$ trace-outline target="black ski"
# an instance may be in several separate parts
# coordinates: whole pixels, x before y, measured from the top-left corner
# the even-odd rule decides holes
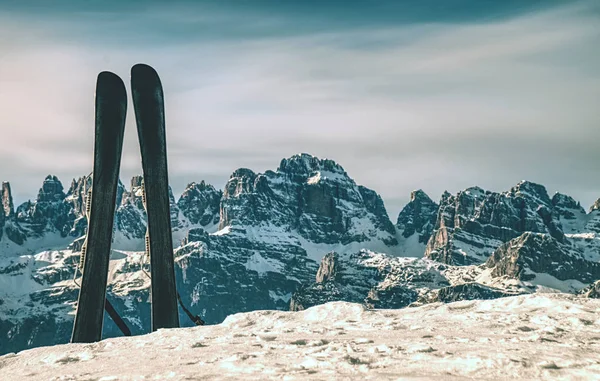
[[[104,310],[106,302],[106,292],[117,189],[123,141],[127,102],[126,90],[122,81],[117,75],[109,72],[103,72],[98,75],[96,87],[95,112],[95,143],[90,214],[87,235],[85,243],[82,280],[71,342],[95,342],[101,340]]]
[[[179,324],[170,215],[165,127],[164,104],[163,89],[157,73],[152,67],[142,64],[137,64],[131,70],[131,87],[141,152],[148,226],[147,234],[149,238],[148,246],[151,270],[152,331],[162,328],[177,328]]]

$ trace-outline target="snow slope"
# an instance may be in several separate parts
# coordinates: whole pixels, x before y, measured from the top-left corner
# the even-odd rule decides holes
[[[71,344],[37,348],[0,357],[0,380],[132,380],[155,379],[183,380],[242,379],[324,380],[333,379],[379,380],[387,379],[434,380],[475,379],[479,380],[538,379],[600,380],[600,300],[580,298],[563,294],[536,294],[482,301],[464,301],[447,304],[434,303],[420,307],[397,310],[365,310],[361,305],[342,302],[332,302],[299,312],[257,311],[232,315],[219,325],[180,329],[162,330],[144,336],[108,339],[94,344]]]

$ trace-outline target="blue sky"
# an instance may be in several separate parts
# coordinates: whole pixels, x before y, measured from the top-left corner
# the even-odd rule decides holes
[[[58,174],[66,187],[72,178],[91,172],[93,139],[93,97],[96,73],[105,70],[115,71],[128,83],[130,66],[141,61],[157,68],[165,87],[170,177],[176,194],[189,182],[204,179],[221,189],[234,169],[245,166],[257,171],[276,168],[281,159],[303,151],[338,161],[356,181],[381,193],[393,220],[413,189],[422,188],[436,201],[444,190],[455,192],[473,185],[500,192],[525,179],[545,184],[551,194],[558,191],[572,195],[586,207],[600,196],[600,113],[597,109],[600,96],[600,3],[596,1],[447,0],[405,1],[190,1],[186,2],[130,1],[27,1],[0,1],[0,102],[3,106],[0,121],[0,179],[10,181],[18,203],[34,196],[46,173]],[[126,182],[141,170],[134,119],[129,112],[121,177]]]

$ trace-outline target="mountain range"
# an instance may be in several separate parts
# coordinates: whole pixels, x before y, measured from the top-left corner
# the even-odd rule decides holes
[[[504,192],[493,192],[474,186],[454,194],[444,192],[437,203],[421,190],[412,191],[409,202],[392,223],[381,198],[375,191],[357,184],[338,163],[304,153],[283,159],[276,169],[258,173],[244,167],[233,172],[222,191],[203,181],[189,184],[177,200],[170,193],[177,285],[186,304],[209,324],[221,323],[230,314],[265,309],[300,310],[330,301],[360,302],[371,308],[399,308],[468,299],[490,299],[537,292],[568,292],[596,298],[600,293],[600,199],[587,211],[570,196],[557,193],[550,197],[542,185],[523,181]],[[73,279],[87,225],[84,205],[91,183],[91,174],[73,180],[67,190],[56,176],[45,177],[36,199],[14,207],[9,182],[2,183],[2,210],[0,216],[0,354],[69,341],[79,288]],[[108,297],[135,334],[150,332],[149,281],[143,271],[146,218],[142,201],[142,177],[136,175],[127,187],[119,183],[108,291]],[[119,336],[118,328],[106,317],[103,337]],[[181,325],[192,325],[181,312]]]

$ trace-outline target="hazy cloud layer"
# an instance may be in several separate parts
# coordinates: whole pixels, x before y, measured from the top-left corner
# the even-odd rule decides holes
[[[445,9],[442,1],[421,3],[381,2],[374,8],[318,6],[313,2],[291,8],[278,2],[260,1],[250,8],[223,6],[217,2],[179,3],[170,6],[148,3],[139,11],[128,2],[117,14],[88,4],[87,8],[61,0],[51,10],[38,7],[23,8],[17,2],[0,10],[0,49],[0,179],[10,180],[19,202],[33,196],[46,173],[57,174],[68,187],[69,179],[92,171],[93,101],[96,75],[103,70],[115,71],[127,84],[131,65],[146,61],[158,70],[165,88],[171,182],[178,194],[188,182],[204,179],[221,188],[232,171],[241,166],[260,171],[275,169],[281,159],[302,151],[337,160],[357,182],[381,192],[393,220],[413,189],[422,188],[436,200],[445,189],[453,192],[474,185],[502,192],[523,179],[543,183],[550,190],[571,194],[586,207],[600,196],[600,113],[597,108],[600,97],[600,18],[596,1],[566,2],[555,8],[518,7],[524,2],[453,2],[457,6]],[[130,106],[122,167],[123,181],[141,171],[134,117]]]

